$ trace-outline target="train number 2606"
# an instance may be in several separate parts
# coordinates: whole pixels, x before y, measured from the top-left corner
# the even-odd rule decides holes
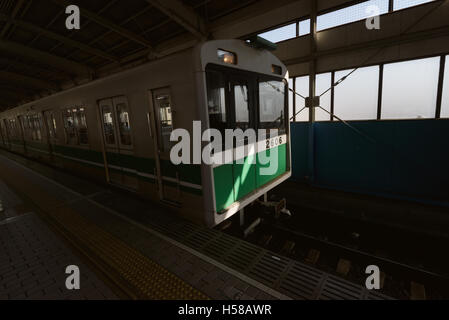
[[[268,139],[266,141],[266,149],[269,149],[283,144],[283,137],[281,136],[279,136],[274,138]]]

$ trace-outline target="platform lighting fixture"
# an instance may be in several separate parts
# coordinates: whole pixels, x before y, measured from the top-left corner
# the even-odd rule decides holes
[[[236,65],[237,63],[237,56],[235,53],[220,49],[218,49],[217,52],[218,57],[220,61],[227,64],[231,64]]]

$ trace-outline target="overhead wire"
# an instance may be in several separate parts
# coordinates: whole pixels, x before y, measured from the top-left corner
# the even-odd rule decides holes
[[[387,44],[380,48],[372,55],[371,55],[366,59],[357,67],[355,68],[346,75],[341,78],[337,81],[329,88],[321,94],[320,93],[320,97],[321,97],[328,92],[333,88],[340,84],[348,78],[348,77],[361,68],[369,62],[375,57],[379,54],[385,49],[391,45]],[[400,33],[399,36],[401,37],[425,18],[436,10],[449,0],[443,0],[440,4],[431,9],[423,15],[417,20],[415,21]]]
[[[320,99],[324,95],[343,82],[354,73],[358,70],[364,66],[390,45],[388,43],[377,50],[373,54],[369,56],[357,67],[331,85],[329,88],[319,95]],[[449,0],[442,0],[438,5],[432,8],[406,28],[399,34],[400,38],[402,36],[424,19],[439,8],[445,3]],[[347,126],[357,133],[361,135],[374,144],[375,140],[366,135],[359,130],[348,123],[333,113],[327,110],[320,106],[316,106],[321,109]],[[296,116],[309,107],[305,106],[299,111],[290,118],[290,120],[296,119]],[[306,100],[307,98],[293,90],[292,87],[288,89],[296,95]]]

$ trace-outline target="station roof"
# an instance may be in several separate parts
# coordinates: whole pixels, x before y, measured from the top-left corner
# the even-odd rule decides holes
[[[258,1],[252,0],[125,0],[68,1],[64,0],[0,0],[0,111],[60,90],[68,83],[76,86],[81,81],[96,79],[103,70],[118,68],[129,63],[141,63],[158,56],[163,47],[179,38],[204,39],[208,38],[206,25]],[[81,30],[67,30],[66,25],[66,7],[73,4],[78,5],[81,13]]]
[[[165,55],[194,46],[199,40],[239,38],[244,39],[268,31],[289,26],[296,25],[296,37],[277,43],[276,56],[287,66],[291,77],[308,75],[312,66],[316,73],[322,73],[359,67],[447,54],[449,49],[448,17],[449,7],[447,0],[431,1],[402,10],[390,9],[380,16],[382,28],[378,30],[367,30],[365,20],[355,19],[349,23],[341,19],[342,9],[349,16],[355,6],[363,2],[370,3],[364,0],[124,0],[0,0],[0,111],[121,71],[136,66]],[[338,25],[321,30],[314,35],[310,33],[301,35],[299,25],[315,16],[332,14]],[[66,26],[66,6],[77,5],[81,12],[81,30],[68,30]]]

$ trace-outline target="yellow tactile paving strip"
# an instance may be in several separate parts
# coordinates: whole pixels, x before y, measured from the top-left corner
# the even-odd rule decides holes
[[[94,256],[89,258],[96,261],[101,260],[102,264],[108,266],[109,278],[114,278],[121,283],[125,282],[132,293],[131,298],[163,300],[193,300],[197,299],[202,300],[209,299],[206,295],[191,286],[180,278],[111,235],[87,220],[70,208],[64,207],[64,200],[59,200],[28,179],[24,173],[12,167],[11,170],[0,170],[0,177],[8,184],[25,195],[70,235],[78,248],[88,248],[89,254]]]

